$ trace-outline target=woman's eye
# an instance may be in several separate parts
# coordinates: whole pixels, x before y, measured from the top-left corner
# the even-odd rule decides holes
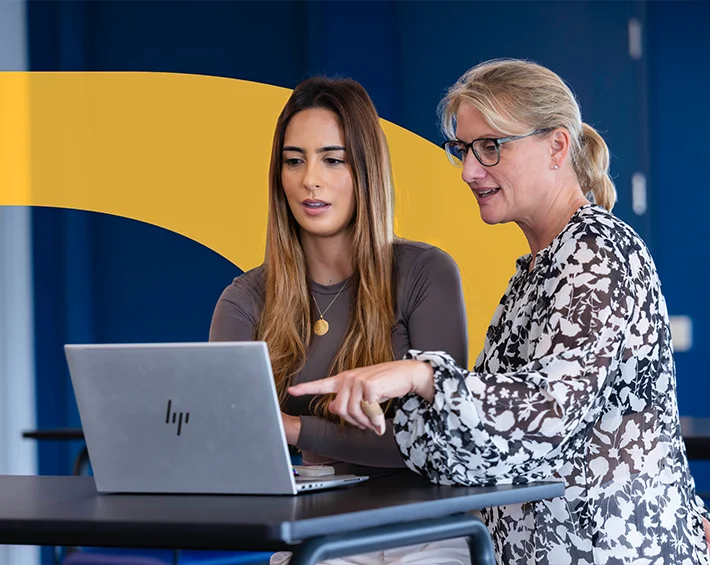
[[[340,159],[334,158],[332,158],[328,157],[330,158],[325,158],[325,162],[329,165],[334,165],[332,166],[344,164],[344,161]]]
[[[298,158],[287,158],[284,160],[284,164],[291,167],[296,166],[302,161]]]

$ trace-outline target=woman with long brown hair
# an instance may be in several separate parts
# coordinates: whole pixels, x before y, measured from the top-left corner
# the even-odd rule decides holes
[[[318,379],[341,371],[402,358],[410,348],[451,351],[459,364],[467,364],[467,326],[459,270],[450,256],[434,246],[395,238],[393,231],[393,183],[387,143],[372,102],[360,83],[343,79],[310,78],[296,87],[277,120],[271,156],[266,259],[264,264],[236,278],[219,299],[211,325],[210,340],[230,341],[263,340],[268,346],[288,443],[302,451],[304,463],[329,463],[340,472],[378,473],[377,468],[402,469],[406,467],[394,439],[391,420],[379,437],[349,424],[327,410],[331,397],[290,397],[286,391],[289,386]],[[353,557],[333,563],[396,563],[400,555],[407,555],[408,563],[436,563],[440,565],[462,565],[469,562],[466,544],[460,539],[387,552]],[[289,554],[276,554],[271,563],[287,563]],[[421,561],[411,561],[412,552],[421,554]]]
[[[378,437],[350,425],[326,410],[330,397],[291,398],[286,392],[287,387],[354,368],[402,358],[411,347],[451,351],[459,364],[467,364],[467,338],[465,310],[458,267],[448,254],[430,245],[395,238],[393,231],[393,183],[387,143],[375,109],[363,86],[353,80],[310,78],[297,86],[279,116],[273,140],[270,170],[266,262],[237,278],[222,294],[214,312],[209,340],[225,341],[264,340],[268,345],[288,443],[302,450],[305,463],[331,463],[341,472],[353,472],[356,465],[379,468],[405,468],[388,421],[384,436]]]

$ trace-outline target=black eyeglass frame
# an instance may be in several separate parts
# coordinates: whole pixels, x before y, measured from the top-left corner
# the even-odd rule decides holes
[[[463,159],[468,155],[469,151],[473,153],[479,163],[485,167],[491,167],[497,165],[500,161],[500,145],[512,141],[552,131],[554,128],[544,128],[540,129],[536,129],[527,134],[515,136],[509,136],[501,138],[489,138],[487,137],[475,139],[469,143],[456,139],[445,141],[439,145],[447,152],[447,157],[451,155],[447,147],[451,144],[456,144],[460,147],[464,148],[466,152],[462,152]],[[487,141],[491,142],[495,145],[497,157],[495,163],[488,164],[484,163],[474,148],[474,144],[481,141]],[[461,160],[461,168],[463,165],[463,160]]]

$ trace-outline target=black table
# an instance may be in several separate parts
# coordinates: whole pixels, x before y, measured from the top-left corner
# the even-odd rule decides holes
[[[0,544],[12,544],[243,550],[294,551],[292,565],[311,565],[323,559],[469,535],[473,563],[495,564],[491,540],[485,527],[477,518],[465,512],[492,506],[534,501],[564,495],[563,483],[556,482],[478,488],[435,486],[413,473],[400,472],[347,488],[289,496],[181,495],[98,495],[92,477],[0,476]]]

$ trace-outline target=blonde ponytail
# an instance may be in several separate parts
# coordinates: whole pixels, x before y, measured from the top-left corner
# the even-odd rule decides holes
[[[616,191],[615,186],[609,174],[609,150],[604,140],[594,128],[583,122],[579,151],[573,153],[573,165],[583,192],[597,204],[611,211],[616,201]]]

